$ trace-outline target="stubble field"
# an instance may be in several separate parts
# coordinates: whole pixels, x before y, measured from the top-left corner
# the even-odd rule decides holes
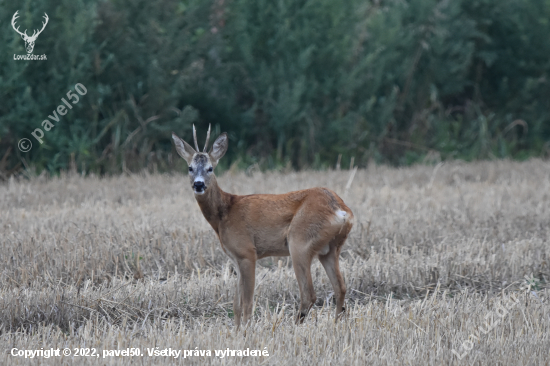
[[[538,159],[521,163],[504,161],[471,163],[458,162],[398,169],[374,166],[358,170],[350,182],[351,171],[280,173],[227,173],[217,178],[222,189],[235,194],[279,193],[322,185],[336,191],[354,212],[356,222],[339,260],[347,285],[346,318],[335,324],[331,284],[318,261],[314,262],[312,273],[319,300],[302,326],[293,325],[300,294],[289,258],[263,258],[257,266],[254,321],[237,333],[232,324],[232,303],[236,276],[215,235],[201,213],[184,175],[135,175],[103,178],[66,175],[59,178],[36,177],[29,180],[12,180],[0,186],[0,364],[87,365],[177,364],[318,365],[428,365],[459,364],[544,365],[550,357],[550,310],[547,285],[550,275],[550,163]],[[71,356],[27,358],[13,355],[13,350],[70,349]],[[138,347],[143,356],[103,356],[104,350],[124,350]],[[188,350],[177,357],[148,355],[156,349]],[[95,349],[100,358],[75,356],[76,349]],[[232,356],[227,350],[259,350],[262,355]]]

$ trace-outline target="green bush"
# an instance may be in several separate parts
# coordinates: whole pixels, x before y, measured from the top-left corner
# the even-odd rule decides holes
[[[258,164],[265,169],[285,166],[321,168],[333,166],[340,154],[345,168],[352,156],[360,167],[370,160],[395,164],[408,164],[423,160],[455,158],[472,159],[502,157],[523,158],[548,154],[550,147],[550,42],[550,0],[487,0],[382,0],[337,2],[329,0],[217,0],[211,1],[183,0],[134,1],[126,0],[25,1],[0,4],[0,16],[7,25],[17,9],[22,30],[37,28],[45,11],[51,20],[36,42],[34,54],[47,54],[47,61],[15,61],[12,54],[25,54],[24,43],[9,25],[0,30],[4,53],[0,61],[0,177],[4,178],[26,166],[55,172],[71,168],[102,173],[148,168],[166,170],[182,166],[170,142],[171,130],[190,141],[192,123],[196,123],[201,140],[210,122],[215,133],[229,131],[231,147],[222,167]],[[88,93],[38,143],[31,135],[78,82],[86,86]],[[29,153],[21,153],[16,146],[21,138],[28,138],[35,144]]]

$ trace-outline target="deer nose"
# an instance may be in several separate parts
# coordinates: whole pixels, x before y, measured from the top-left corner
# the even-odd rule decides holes
[[[202,191],[205,187],[205,186],[204,182],[200,181],[195,181],[193,185],[193,188],[198,191]]]

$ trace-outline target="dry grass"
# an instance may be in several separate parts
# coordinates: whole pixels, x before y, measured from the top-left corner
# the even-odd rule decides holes
[[[229,173],[219,178],[222,188],[233,193],[279,193],[314,186],[331,187],[346,201],[356,216],[356,224],[342,254],[341,265],[348,287],[346,320],[334,325],[330,282],[318,262],[314,264],[313,277],[319,300],[307,322],[295,327],[292,317],[298,304],[298,287],[288,258],[261,259],[257,271],[255,320],[245,331],[237,332],[232,327],[232,298],[236,277],[212,230],[198,209],[185,177],[146,174],[102,179],[73,176],[12,181],[0,186],[1,269],[0,285],[0,364],[101,364],[112,365],[185,363],[190,364],[340,365],[391,364],[545,364],[549,356],[550,309],[546,285],[549,278],[550,230],[550,163],[537,160],[521,163],[508,162],[450,163],[437,167],[423,166],[401,169],[375,167],[358,171],[348,192],[345,188],[350,172],[255,173],[252,177]],[[8,354],[13,347],[20,349],[94,347],[100,350],[139,347],[145,357],[78,358],[72,357],[28,360]],[[201,350],[267,348],[270,357],[231,357],[225,358],[193,356],[184,360],[147,356],[146,348]],[[503,301],[514,306],[488,334],[479,333],[485,323],[500,320],[484,318]],[[537,278],[534,295],[519,288],[528,273]],[[471,349],[461,360],[451,352],[464,353],[461,344],[473,334]]]

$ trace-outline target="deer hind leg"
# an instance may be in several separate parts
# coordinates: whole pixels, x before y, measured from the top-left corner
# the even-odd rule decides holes
[[[291,230],[288,235],[289,249],[297,281],[299,286],[301,302],[300,305],[300,309],[296,319],[296,324],[302,323],[316,300],[316,294],[313,285],[311,273],[311,265],[313,257],[311,246],[311,238],[310,241],[298,232],[294,232]]]
[[[316,294],[313,285],[311,273],[311,265],[312,259],[304,249],[307,249],[296,245],[292,245],[290,242],[290,253],[296,277],[299,285],[301,301],[300,308],[296,321],[297,324],[302,323],[316,299]]]
[[[344,302],[346,291],[346,286],[342,275],[339,268],[339,255],[343,244],[346,239],[347,235],[343,236],[343,237],[339,235],[331,241],[329,252],[325,255],[319,255],[319,259],[324,268],[331,283],[336,297],[336,306],[335,319],[337,320],[345,310],[344,306]]]

